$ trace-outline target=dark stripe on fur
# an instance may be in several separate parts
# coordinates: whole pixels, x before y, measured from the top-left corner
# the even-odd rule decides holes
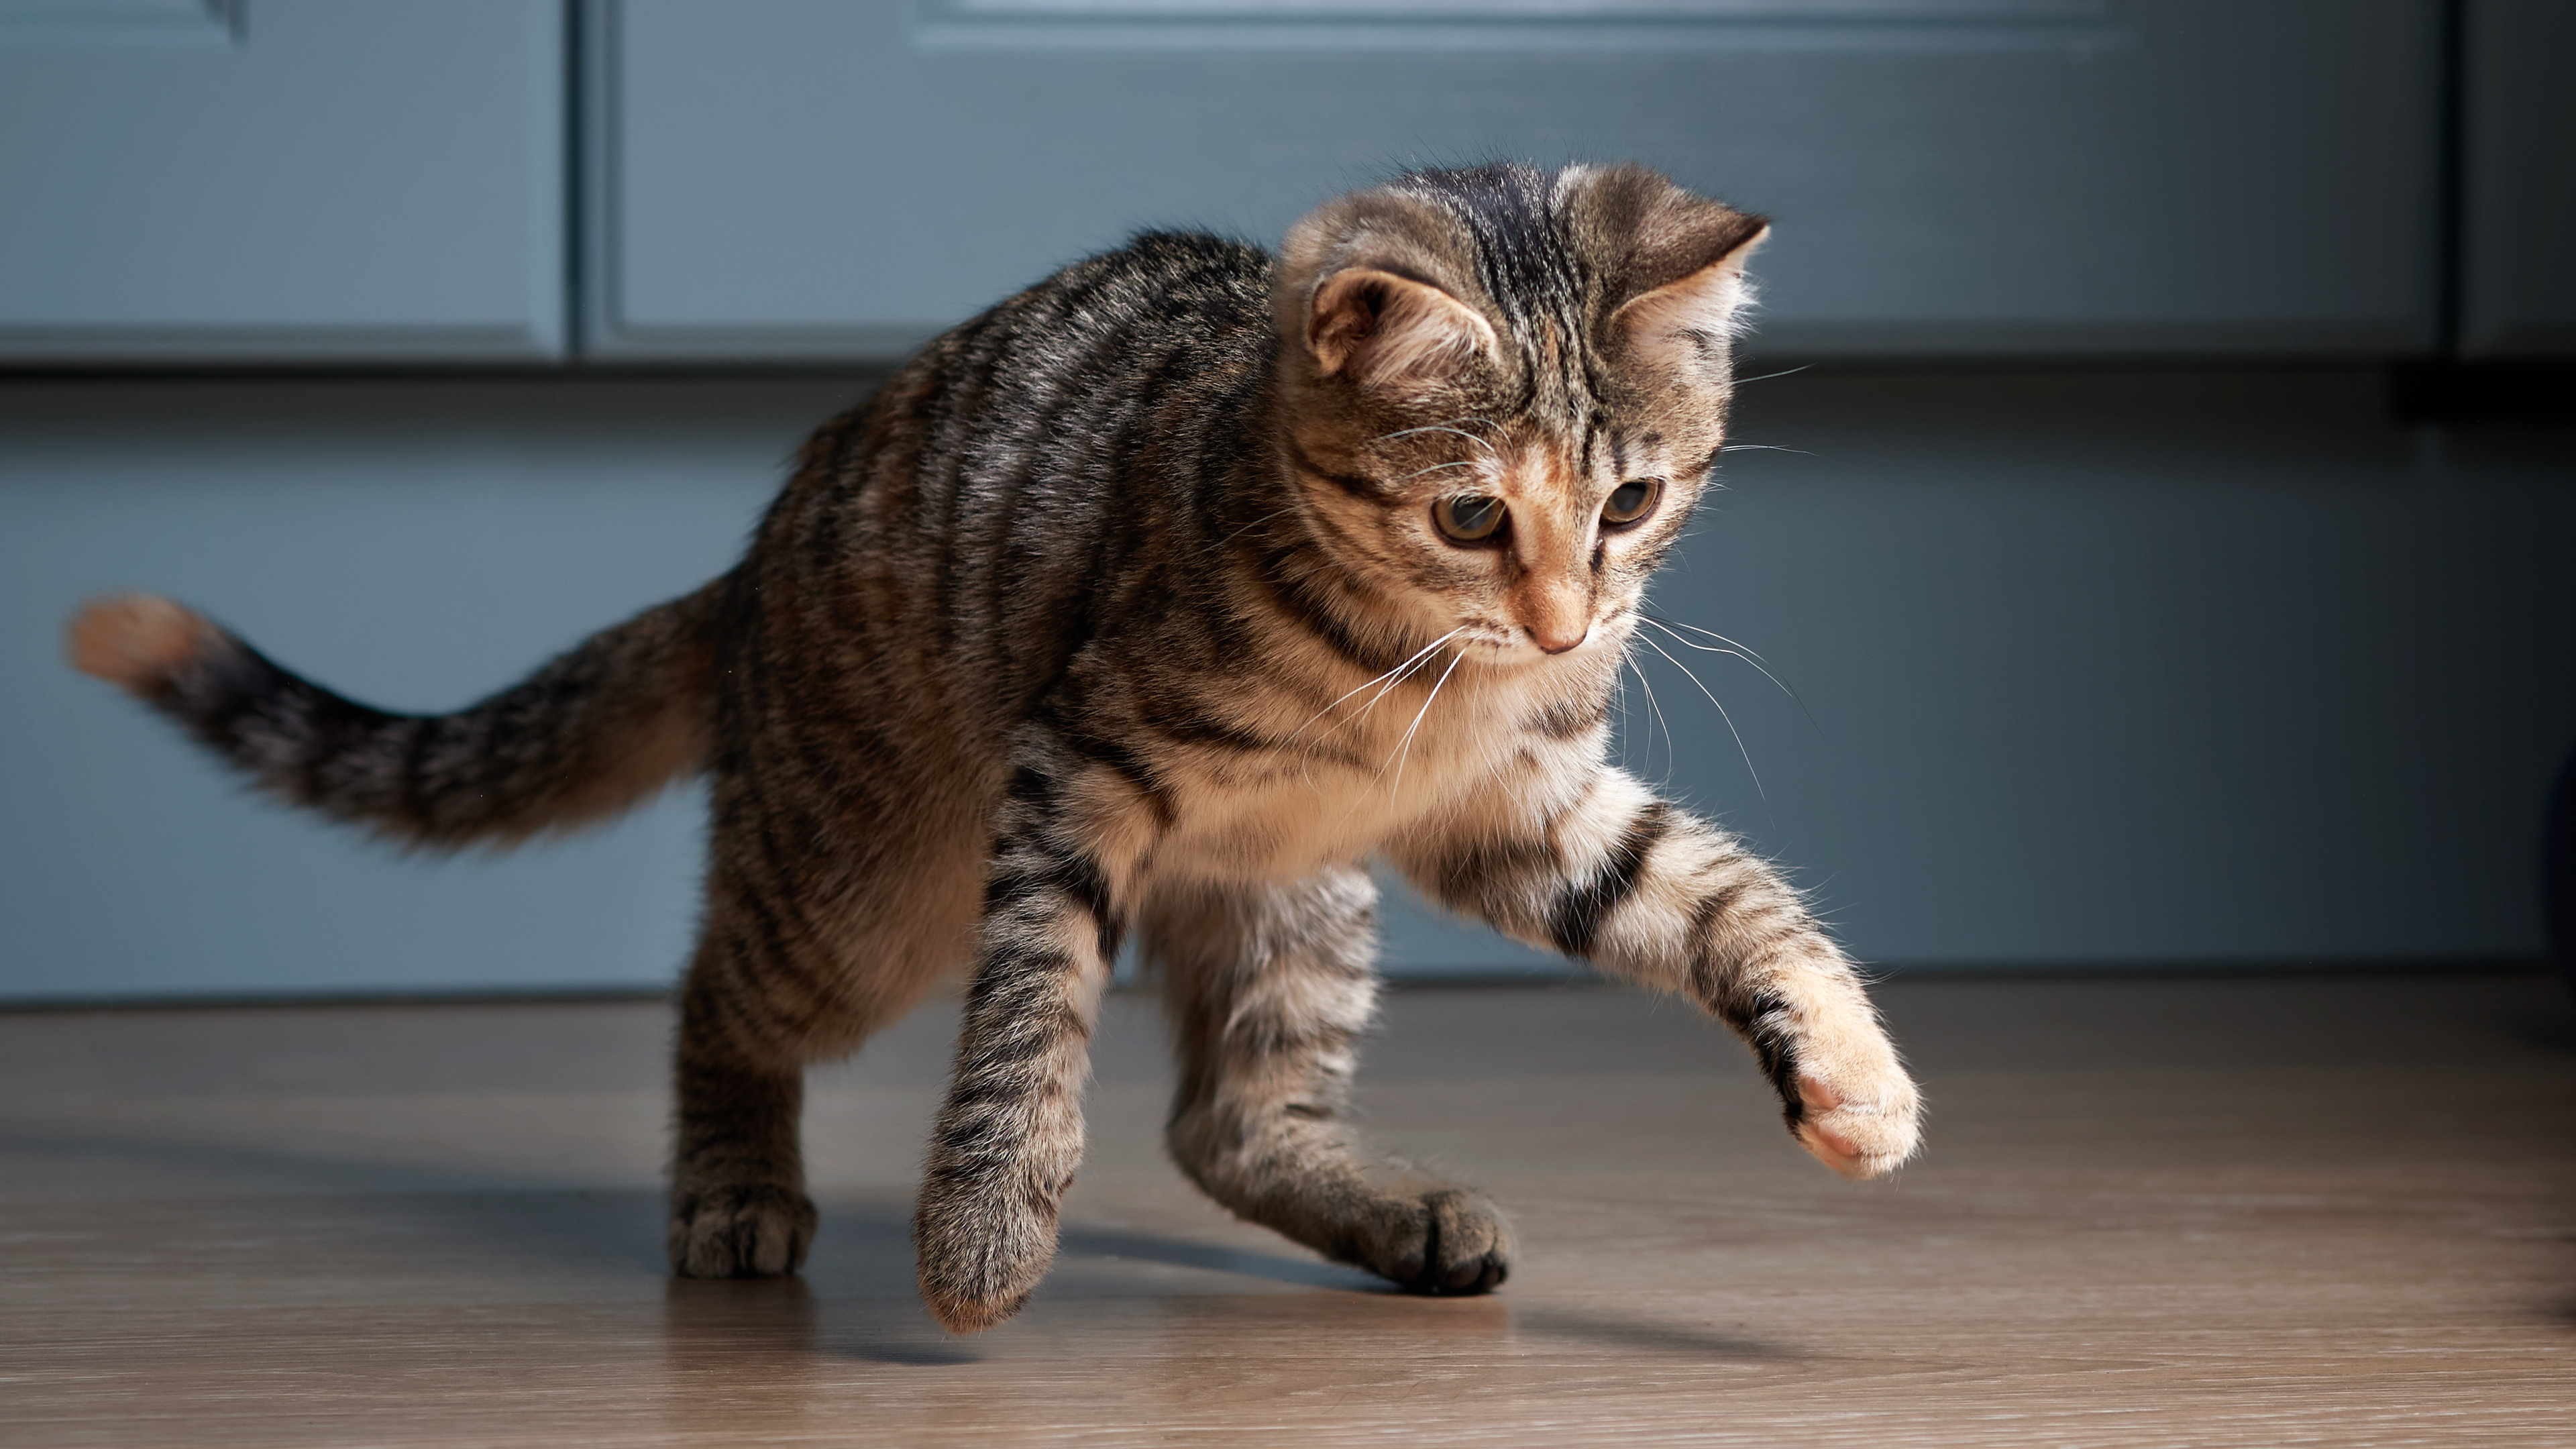
[[[1670,805],[1654,800],[1639,810],[1599,872],[1582,883],[1568,886],[1548,910],[1545,924],[1550,938],[1566,955],[1587,956],[1603,922],[1633,893],[1650,852],[1670,829]]]
[[[1095,923],[1103,957],[1113,957],[1123,942],[1124,923],[1114,908],[1108,881],[1088,857],[1043,846],[1027,846],[1005,850],[989,880],[985,901],[985,915],[1015,914],[1052,894],[1089,914]]]
[[[1372,649],[1355,635],[1325,601],[1317,597],[1302,576],[1288,566],[1290,559],[1308,550],[1301,548],[1272,550],[1265,558],[1262,577],[1281,609],[1347,661],[1376,675],[1399,665],[1406,656]]]
[[[1758,990],[1740,997],[1721,1000],[1716,1013],[1750,1045],[1765,1076],[1783,1101],[1785,1118],[1793,1128],[1803,1119],[1804,1104],[1796,1082],[1799,1068],[1795,1051],[1796,1037],[1794,1011],[1787,998],[1768,990]]]
[[[1381,486],[1370,480],[1332,472],[1314,461],[1303,449],[1292,440],[1287,445],[1291,464],[1303,473],[1331,484],[1350,496],[1367,502],[1378,503],[1385,501],[1385,494]]]
[[[1524,723],[1524,728],[1552,740],[1569,741],[1581,738],[1604,723],[1608,716],[1607,696],[1593,695],[1585,697],[1562,699],[1550,703]]]

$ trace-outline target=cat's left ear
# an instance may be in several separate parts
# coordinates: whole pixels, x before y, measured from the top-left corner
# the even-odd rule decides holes
[[[1638,356],[1676,366],[1723,359],[1740,330],[1754,289],[1744,274],[1747,259],[1769,234],[1768,222],[1729,211],[1713,230],[1718,251],[1714,258],[1672,281],[1645,290],[1617,307],[1610,326]]]
[[[1598,340],[1614,352],[1686,373],[1723,365],[1753,295],[1744,265],[1770,230],[1765,219],[1691,193],[1661,174],[1632,163],[1611,167],[1573,167],[1560,174],[1568,220],[1584,251],[1599,259],[1600,295],[1605,311]]]

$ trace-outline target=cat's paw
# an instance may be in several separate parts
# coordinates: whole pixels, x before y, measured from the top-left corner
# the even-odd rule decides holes
[[[1828,1075],[1802,1068],[1796,1079],[1797,1097],[1791,1127],[1801,1144],[1813,1155],[1847,1179],[1862,1180],[1881,1176],[1902,1164],[1915,1152],[1920,1140],[1920,1101],[1916,1087],[1890,1054],[1887,1062],[1873,1071],[1855,1071],[1848,1065]]]
[[[669,1266],[677,1276],[706,1279],[778,1277],[795,1272],[804,1262],[817,1222],[816,1208],[802,1192],[770,1184],[695,1189],[674,1197],[668,1233]]]
[[[1428,1295],[1474,1295],[1491,1291],[1507,1279],[1515,1253],[1513,1233],[1497,1207],[1479,1195],[1451,1185],[1384,1198],[1372,1204],[1334,1255],[1384,1277],[1409,1292]]]
[[[1006,1321],[1022,1308],[1051,1265],[1057,1248],[1057,1218],[1053,1201],[1040,1205],[1011,1192],[973,1192],[933,1176],[916,1211],[913,1230],[920,1292],[931,1313],[949,1332],[962,1335],[981,1331]]]

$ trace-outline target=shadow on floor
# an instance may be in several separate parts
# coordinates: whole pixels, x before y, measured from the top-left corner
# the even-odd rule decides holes
[[[917,1300],[908,1201],[829,1199],[802,1279],[726,1283],[666,1279],[662,1193],[653,1189],[532,1184],[517,1189],[482,1178],[463,1188],[433,1170],[263,1148],[89,1134],[86,1141],[18,1130],[0,1136],[0,1152],[94,1154],[184,1170],[231,1190],[174,1195],[144,1213],[142,1254],[211,1271],[263,1272],[262,1264],[202,1262],[207,1235],[258,1240],[291,1204],[301,1271],[396,1279],[423,1271],[606,1288],[662,1280],[663,1330],[672,1367],[688,1375],[802,1358],[930,1367],[981,1362],[985,1353],[943,1333]],[[1544,1338],[1710,1359],[1780,1359],[1786,1351],[1748,1338],[1681,1325],[1548,1308],[1517,1310],[1511,1294],[1475,1300],[1413,1298],[1361,1269],[1131,1229],[1073,1226],[1064,1233],[1059,1267],[1080,1275],[1038,1301],[1055,1311],[1146,1317],[1184,1331],[1223,1334],[1330,1319],[1356,1333],[1441,1338]],[[1145,1281],[1118,1264],[1155,1264],[1219,1277],[1182,1285]],[[1299,1291],[1228,1291],[1226,1277]]]
[[[1074,1227],[1065,1230],[1061,1239],[1062,1253],[1113,1261],[1136,1260],[1272,1280],[1283,1283],[1364,1293],[1393,1295],[1400,1291],[1392,1284],[1360,1269],[1309,1259],[1297,1259],[1130,1231]]]

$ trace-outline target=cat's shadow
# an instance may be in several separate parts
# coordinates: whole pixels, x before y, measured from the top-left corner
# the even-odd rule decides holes
[[[1327,1262],[1300,1259],[1133,1231],[1077,1227],[1067,1227],[1060,1240],[1063,1253],[1109,1261],[1137,1261],[1266,1279],[1282,1283],[1379,1295],[1396,1295],[1402,1291],[1386,1281],[1361,1270]]]
[[[511,1280],[558,1276],[606,1286],[664,1279],[663,1196],[657,1190],[493,1181],[467,1188],[439,1169],[347,1161],[330,1154],[137,1135],[115,1142],[110,1154],[270,1187],[258,1201],[300,1198],[319,1207],[359,1273],[372,1261],[398,1271],[428,1260]],[[1360,1269],[1136,1229],[1076,1224],[1064,1231],[1057,1287],[1092,1303],[1147,1304],[1156,1320],[1185,1319],[1194,1333],[1228,1326],[1313,1327],[1321,1317],[1386,1331],[1469,1338],[1537,1335],[1611,1347],[1733,1360],[1782,1358],[1785,1350],[1752,1338],[1562,1306],[1516,1303],[1511,1293],[1480,1299],[1416,1299]],[[761,1355],[930,1367],[976,1363],[988,1357],[987,1340],[951,1338],[931,1319],[918,1298],[906,1202],[826,1197],[820,1231],[802,1279],[717,1282],[667,1280],[661,1294],[663,1335],[673,1369],[749,1371]],[[1148,1264],[1212,1276],[1195,1282],[1145,1282],[1124,1266]],[[1038,1311],[1060,1295],[1041,1290]]]
[[[1795,1350],[1745,1334],[1559,1304],[1520,1305],[1509,1295],[1425,1300],[1353,1267],[1139,1230],[1074,1224],[1064,1230],[1057,1278],[1080,1277],[1085,1302],[1129,1306],[1151,1300],[1157,1322],[1180,1318],[1195,1332],[1312,1330],[1324,1318],[1361,1328],[1458,1340],[1541,1337],[1603,1348],[1742,1362],[1795,1358]],[[917,1298],[908,1207],[885,1201],[826,1201],[814,1250],[801,1278],[748,1281],[668,1280],[663,1297],[664,1338],[674,1368],[740,1372],[792,1358],[932,1367],[981,1363],[995,1341],[953,1338],[939,1329]],[[661,1274],[658,1194],[583,1194],[601,1212],[545,1215],[564,1235],[553,1243],[531,1238],[515,1223],[508,1231],[520,1250],[621,1260],[631,1269]],[[1176,1294],[1122,1279],[1116,1264],[1149,1264],[1260,1283],[1237,1292],[1204,1280]],[[619,1228],[602,1233],[611,1197]],[[1037,1313],[1053,1296],[1042,1288]]]

